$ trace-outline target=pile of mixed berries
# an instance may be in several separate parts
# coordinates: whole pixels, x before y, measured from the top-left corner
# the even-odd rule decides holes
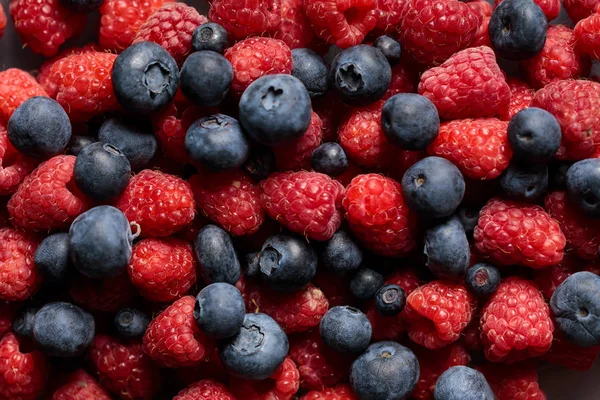
[[[0,400],[152,400],[541,400],[547,398],[538,384],[537,365],[548,362],[577,370],[590,370],[600,351],[600,78],[590,71],[600,55],[600,0],[497,0],[495,6],[483,0],[212,0],[207,17],[185,3],[168,0],[11,0],[6,11],[0,7],[0,36],[7,22],[7,11],[24,46],[47,58],[35,73],[13,68],[0,71]],[[95,15],[101,19],[95,41],[80,47],[69,45]],[[564,7],[575,27],[551,23]]]

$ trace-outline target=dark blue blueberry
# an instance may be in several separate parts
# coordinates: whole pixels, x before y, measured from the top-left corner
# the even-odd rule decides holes
[[[464,366],[455,366],[448,369],[439,376],[434,388],[434,400],[495,400],[494,393],[482,373],[474,369]]]
[[[372,329],[371,323],[364,313],[355,308],[347,306],[336,306],[328,310],[321,320],[319,329],[321,338],[326,345],[337,351],[342,352],[359,353],[365,350],[371,341]]]
[[[462,201],[465,191],[465,181],[457,167],[446,159],[432,156],[424,158],[411,166],[403,176],[402,185],[403,197],[410,209],[423,217],[430,218],[441,218],[449,216],[455,211]]]
[[[260,143],[271,146],[281,144],[300,137],[305,133],[310,124],[312,111],[310,98],[307,90],[301,81],[290,75],[268,75],[258,79],[249,86],[242,95],[239,105],[239,118],[242,125],[251,138]]]
[[[355,297],[361,300],[365,300],[373,298],[377,290],[383,286],[385,281],[383,275],[369,268],[362,268],[355,273],[350,282],[350,291]]]
[[[531,58],[540,52],[545,44],[547,32],[547,19],[540,7],[531,0],[505,0],[495,8],[490,19],[488,29],[491,42],[494,49],[499,55],[507,59],[516,60],[523,60]]]
[[[393,284],[388,284],[380,287],[375,296],[375,308],[382,316],[393,316],[399,314],[404,308],[406,304],[406,293],[400,286]]]
[[[263,245],[258,259],[261,274],[264,280],[274,289],[280,291],[292,291],[301,289],[312,280],[316,273],[317,265],[317,256],[311,245],[306,242],[303,238],[287,234],[278,234],[268,238]]]
[[[596,158],[592,158],[576,162],[570,167],[567,173],[566,181],[568,194],[571,200],[584,212],[588,215],[595,218],[600,218],[600,159]]]
[[[386,58],[391,66],[397,65],[400,61],[401,55],[401,44],[397,40],[392,37],[388,35],[384,35],[379,37],[373,42],[373,46],[380,51]]]
[[[429,229],[426,231],[424,243],[424,254],[426,259],[425,264],[434,275],[441,279],[458,279],[463,277],[469,265],[470,259],[470,246],[463,225],[458,217],[454,216]]]
[[[410,395],[419,379],[420,371],[419,362],[412,351],[396,342],[388,341],[384,341],[371,344],[353,363],[350,372],[350,383],[354,392],[362,400],[388,400],[393,399],[404,400]]]
[[[195,51],[209,50],[219,53],[223,53],[228,46],[229,41],[227,32],[220,24],[209,22],[201,25],[196,28],[192,36],[192,49]]]
[[[465,279],[465,282],[468,289],[477,296],[481,298],[486,298],[492,295],[497,289],[501,281],[501,277],[498,269],[488,264],[482,263],[477,263],[468,269]]]
[[[544,163],[551,159],[559,149],[562,136],[560,126],[554,116],[545,110],[533,107],[529,107],[522,110],[513,116],[508,126],[508,138],[515,157],[529,163]]]
[[[228,233],[218,226],[214,225],[207,225],[199,231],[194,243],[194,251],[199,264],[200,271],[203,278],[206,283],[223,282],[235,284],[239,278],[241,273],[241,269],[239,261],[230,236]]]
[[[428,145],[434,141],[439,134],[440,122],[439,116],[436,108],[430,100],[425,97],[418,94],[406,93],[401,93],[392,97],[385,102],[382,112],[382,127],[387,139],[393,144],[407,150],[421,150],[426,149]]]
[[[128,159],[120,150],[113,145],[108,143],[96,142],[84,148],[79,154],[76,159],[73,175],[75,184],[85,194],[96,200],[105,201],[114,198],[122,193],[126,187],[131,177],[131,167]]]
[[[73,271],[73,266],[70,259],[69,242],[69,233],[57,233],[46,237],[39,245],[36,250],[34,257],[34,261],[36,269],[43,278],[45,284],[49,284],[58,285],[66,283]]]
[[[556,289],[550,300],[550,306],[557,329],[569,340],[579,347],[591,347],[600,345],[600,276],[590,272],[585,271],[575,273],[563,281]]]
[[[456,214],[461,222],[466,233],[468,237],[472,237],[474,233],[474,230],[478,223],[480,209],[466,206],[462,206],[457,210]]]
[[[375,102],[383,97],[391,82],[391,68],[389,63],[383,53],[374,47],[367,45],[357,45],[344,50],[335,58],[330,70],[330,83],[337,91],[340,95],[341,99],[348,104],[355,106],[364,106]]]
[[[177,64],[171,55],[161,46],[152,42],[144,41],[132,45],[123,51],[115,60],[112,72],[112,81],[116,98],[126,111],[137,113],[146,114],[159,110],[170,102],[173,98],[179,85],[179,70]]]
[[[20,312],[14,320],[12,326],[14,332],[18,335],[27,337],[31,337],[33,333],[33,328],[34,324],[35,316],[39,308],[29,307]]]
[[[250,152],[249,144],[243,133],[239,122],[235,119],[222,114],[215,114],[198,120],[191,125],[186,133],[185,142],[185,148],[191,159],[208,168],[214,171],[221,171],[238,168],[244,164],[247,160]]]
[[[297,48],[292,50],[293,66],[294,66],[292,75],[299,79],[305,86],[311,98],[319,97],[325,94],[328,89],[328,69],[322,57],[310,49],[304,48]]]
[[[547,189],[549,180],[548,170],[545,164],[528,164],[520,162],[513,162],[503,173],[500,178],[500,185],[506,197],[519,201],[534,202],[540,199]]]
[[[115,328],[118,334],[123,337],[128,338],[142,337],[144,334],[150,322],[150,317],[145,313],[139,310],[131,308],[123,308],[116,315],[113,322]]]
[[[67,150],[67,154],[77,156],[81,151],[85,147],[97,141],[94,137],[78,135],[73,135],[68,145]]]
[[[188,56],[183,65],[180,74],[180,82],[181,90],[188,99],[199,106],[210,107],[219,105],[225,98],[229,90],[233,77],[233,69],[231,63],[222,55],[213,51],[198,51]]]
[[[311,165],[314,171],[326,174],[332,177],[338,176],[344,173],[348,166],[348,159],[342,147],[337,143],[323,143],[313,151],[311,158]]]
[[[208,336],[215,339],[222,339],[234,336],[238,333],[244,321],[245,313],[246,313],[244,300],[239,290],[233,285],[226,283],[213,283],[202,289],[197,296],[193,315],[198,325],[203,331]]]
[[[158,147],[156,139],[152,132],[151,126],[140,121],[126,121],[121,118],[110,118],[104,122],[100,128],[98,135],[98,139],[104,143],[108,143],[118,148],[128,159],[133,170],[139,170],[147,166],[155,155]]]
[[[48,158],[61,153],[65,150],[71,138],[71,124],[68,116],[59,103],[48,97],[32,97],[21,104],[14,112],[8,122],[7,132],[10,142],[18,151],[31,157]]]
[[[260,252],[254,252],[246,255],[246,265],[247,263],[246,275],[251,277],[255,277],[259,276],[260,272],[259,260]]]
[[[327,243],[326,243],[322,253],[324,265],[327,268],[335,272],[342,273],[355,270],[359,268],[363,259],[363,252],[349,233],[345,230],[338,230]]]
[[[115,207],[109,206],[97,206],[78,216],[73,222],[69,231],[69,246],[72,261],[76,269],[84,275],[93,278],[103,278],[117,276],[128,266],[132,252],[132,243],[133,237],[129,222],[123,213]]]
[[[95,332],[95,322],[93,316],[77,306],[63,302],[53,302],[45,305],[36,313],[32,332],[33,340],[39,350],[50,356],[63,357],[75,357],[84,354],[94,338]]]
[[[252,148],[249,157],[243,168],[254,180],[258,182],[267,178],[271,173],[275,171],[275,158],[272,149],[266,146],[256,146]]]
[[[104,2],[104,0],[60,0],[60,3],[67,9],[71,11],[76,13],[87,14],[92,12],[98,9]]]
[[[221,342],[219,352],[222,363],[231,374],[238,377],[255,380],[263,380],[272,375],[283,362],[288,353],[289,345],[288,338],[279,325],[268,315],[261,313],[246,314],[241,328],[236,335]]]

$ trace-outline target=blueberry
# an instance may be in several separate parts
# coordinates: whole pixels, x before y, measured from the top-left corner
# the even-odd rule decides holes
[[[357,271],[352,278],[350,282],[350,291],[355,297],[361,300],[365,300],[370,299],[375,296],[375,294],[380,287],[384,285],[384,277],[380,273],[368,268],[364,268]]]
[[[260,252],[259,259],[259,265],[261,274],[264,280],[274,289],[280,291],[294,291],[302,288],[312,280],[316,273],[317,265],[317,256],[313,248],[302,238],[287,234],[278,234],[268,238],[264,243]]]
[[[411,166],[404,175],[401,183],[404,199],[411,210],[424,217],[433,218],[441,218],[449,216],[457,209],[463,198],[465,190],[465,180],[456,166],[445,159],[433,156],[424,158]]]
[[[60,0],[60,3],[67,9],[71,11],[76,13],[87,14],[92,12],[98,9],[104,2],[104,0]]]
[[[474,369],[464,366],[455,366],[448,369],[439,376],[434,388],[434,400],[494,400],[495,396],[491,388],[482,373]]]
[[[132,45],[119,54],[115,60],[112,72],[112,79],[114,91],[117,101],[123,106],[126,111],[143,114],[147,114],[159,110],[170,102],[173,98],[179,85],[179,70],[177,64],[171,55],[161,46],[152,42],[144,41]]]
[[[100,128],[98,135],[98,139],[104,143],[108,143],[119,149],[128,159],[133,170],[139,170],[147,166],[155,155],[158,147],[156,139],[152,132],[152,127],[140,121],[126,121],[120,118],[110,118],[105,121]]]
[[[220,24],[210,22],[199,25],[194,31],[192,37],[192,49],[195,51],[209,50],[219,53],[223,53],[228,46],[229,42],[227,32]]]
[[[116,331],[121,337],[128,338],[142,337],[144,334],[150,322],[150,317],[145,313],[139,310],[131,308],[123,308],[116,315],[113,322]]]
[[[529,163],[544,163],[551,159],[559,149],[562,136],[560,126],[554,116],[545,110],[533,107],[529,107],[522,110],[513,116],[508,125],[508,138],[515,157]]]
[[[240,122],[252,139],[260,143],[271,146],[281,144],[300,137],[305,133],[310,124],[312,110],[310,98],[308,92],[300,80],[290,75],[267,75],[258,79],[249,86],[242,95],[239,105],[239,114]]]
[[[338,230],[325,245],[322,254],[324,266],[329,269],[335,272],[342,273],[355,270],[359,268],[363,259],[363,253],[361,249],[346,230]]]
[[[32,157],[48,158],[61,153],[65,150],[71,137],[71,124],[68,116],[59,103],[48,97],[32,97],[21,104],[14,112],[8,121],[7,134],[12,145],[20,152]]]
[[[596,158],[591,158],[574,163],[568,170],[566,178],[567,188],[568,194],[571,200],[583,211],[588,215],[595,218],[600,218],[600,159]]]
[[[183,65],[180,74],[180,82],[181,90],[188,99],[199,106],[210,107],[219,105],[225,98],[229,90],[233,77],[233,69],[231,63],[222,55],[213,51],[198,51],[188,56]]]
[[[264,380],[273,374],[283,362],[288,353],[289,345],[288,338],[279,325],[268,315],[261,313],[245,314],[243,324],[236,335],[221,342],[219,352],[222,363],[231,374],[238,377],[255,380]]]
[[[468,289],[478,297],[482,298],[486,298],[492,295],[497,289],[501,281],[501,277],[498,269],[488,264],[482,263],[477,263],[468,269],[465,279],[465,282]]]
[[[568,171],[572,164],[573,163],[567,162],[556,162],[548,165],[549,171],[549,185],[552,190],[567,190],[567,175]]]
[[[275,158],[272,149],[266,146],[255,146],[251,151],[248,159],[243,167],[244,171],[248,173],[254,180],[258,182],[267,178],[271,173],[275,171]]]
[[[461,206],[456,213],[457,216],[461,222],[466,233],[468,237],[473,238],[474,230],[478,223],[480,209],[472,207],[465,206]]]
[[[392,37],[388,35],[384,35],[379,37],[373,42],[373,46],[380,51],[386,58],[391,66],[397,65],[400,61],[401,55],[401,44],[397,40]]]
[[[549,179],[548,174],[548,170],[545,164],[527,164],[519,162],[513,162],[503,173],[500,178],[500,184],[502,189],[507,197],[515,200],[529,202],[534,202],[540,199],[547,189]]]
[[[246,265],[247,263],[246,275],[251,277],[255,277],[259,276],[260,272],[260,268],[259,261],[260,252],[254,252],[246,255]]]
[[[241,273],[241,269],[239,261],[230,236],[227,232],[218,226],[214,225],[207,225],[199,231],[194,243],[194,251],[199,264],[200,271],[203,278],[206,283],[223,282],[234,284],[238,281]]]
[[[344,50],[338,54],[334,60],[330,70],[330,83],[337,91],[340,95],[341,99],[348,104],[355,106],[364,106],[373,103],[382,98],[388,89],[391,82],[391,68],[389,63],[383,53],[374,47],[367,45],[357,45]]]
[[[207,336],[216,339],[222,339],[234,336],[238,333],[244,321],[245,313],[245,304],[241,292],[234,286],[227,283],[213,283],[202,289],[197,296],[193,315],[198,325]]]
[[[454,216],[439,223],[426,231],[424,247],[424,254],[426,258],[425,264],[434,275],[441,279],[457,279],[463,277],[469,265],[470,259],[470,246],[463,225],[458,217]]]
[[[67,154],[77,156],[81,151],[85,147],[97,141],[94,137],[78,135],[73,135],[68,145],[67,150]]]
[[[328,310],[321,320],[320,325],[320,335],[324,343],[335,350],[341,352],[359,353],[365,350],[370,343],[372,332],[371,324],[368,318],[359,310],[355,308],[347,306],[336,306]]]
[[[579,347],[591,347],[600,345],[600,276],[590,272],[584,271],[575,273],[563,281],[556,289],[550,300],[550,306],[554,319],[556,327],[565,337]]]
[[[215,114],[198,120],[191,125],[188,130],[185,139],[185,147],[191,159],[196,162],[214,171],[220,171],[237,168],[243,165],[248,159],[250,150],[248,142],[243,133],[239,122],[233,118],[222,114]]]
[[[406,304],[406,293],[400,286],[393,284],[388,284],[380,287],[375,296],[375,308],[382,316],[393,316],[399,314],[404,308]]]
[[[490,19],[488,29],[491,42],[494,49],[499,55],[507,59],[516,60],[523,60],[531,58],[540,52],[544,46],[546,40],[547,28],[547,19],[540,7],[531,0],[505,0],[495,8]]]
[[[128,266],[132,252],[132,243],[133,237],[129,222],[121,211],[111,206],[97,206],[78,216],[73,222],[69,231],[69,246],[72,261],[76,269],[84,275],[93,278],[102,278],[118,276]]]
[[[38,312],[38,308],[28,307],[20,312],[14,320],[12,326],[14,332],[18,335],[26,337],[31,337],[33,332],[33,327],[36,313]]]
[[[323,143],[312,152],[311,159],[311,165],[314,171],[326,174],[332,177],[338,176],[344,173],[348,166],[348,159],[342,147],[337,143]]]
[[[57,233],[48,236],[40,243],[36,250],[34,257],[34,261],[36,269],[42,277],[45,284],[49,284],[58,285],[66,283],[73,270],[73,268],[70,257],[69,242],[69,233]]]
[[[440,119],[436,108],[428,98],[417,94],[407,93],[402,93],[394,96],[386,101],[382,110],[382,128],[389,142],[406,150],[423,150],[436,139],[439,133],[440,123]]]
[[[45,305],[36,313],[33,326],[32,335],[35,344],[39,350],[50,356],[63,357],[75,357],[84,354],[94,338],[95,332],[95,322],[93,316],[77,306],[63,302],[53,302]]]
[[[382,341],[370,345],[352,364],[350,374],[350,383],[358,398],[362,400],[386,400],[395,399],[402,400],[407,398],[415,387],[420,375],[420,368],[418,360],[412,351],[396,342],[388,341]]]
[[[297,48],[292,50],[293,65],[294,65],[292,75],[300,80],[305,86],[311,98],[316,98],[325,94],[328,89],[328,69],[322,57],[321,57],[311,49],[305,48]]]

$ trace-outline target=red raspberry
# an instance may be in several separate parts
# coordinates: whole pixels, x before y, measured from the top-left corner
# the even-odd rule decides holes
[[[565,254],[565,256],[561,262],[557,264],[541,270],[534,271],[533,278],[536,284],[546,299],[549,300],[556,289],[566,278],[576,272],[587,270],[591,270],[591,272],[595,272],[595,266],[592,264],[588,266],[579,258],[570,254]]]
[[[506,113],[500,118],[505,121],[510,121],[515,114],[529,106],[534,97],[535,90],[526,83],[519,79],[511,77],[506,80],[508,84],[511,92],[511,99],[510,106]]]
[[[15,29],[25,46],[29,47],[35,52],[50,57],[58,53],[59,47],[68,39],[79,34],[85,26],[87,21],[87,16],[73,13],[62,6],[59,0],[11,0],[9,10],[15,25]]]
[[[576,41],[576,46],[585,53],[595,59],[600,59],[600,12],[578,22],[574,29],[573,33]]]
[[[416,289],[408,296],[405,311],[405,317],[409,323],[408,330],[409,338],[414,342],[429,349],[438,349],[458,340],[462,331],[464,330],[475,314],[476,300],[467,290],[464,285],[441,281],[433,281]]]
[[[191,51],[191,45],[192,35],[197,27],[202,24],[208,22],[207,18],[199,14],[194,7],[189,6],[183,3],[165,3],[152,14],[140,27],[133,41],[133,44],[144,41],[151,41],[159,44],[170,53],[180,66]]]
[[[417,151],[399,150],[395,156],[394,162],[389,165],[386,172],[391,178],[401,183],[401,181],[406,171],[414,164],[424,158],[427,157],[427,153],[424,151]]]
[[[358,400],[358,398],[352,391],[349,385],[339,385],[332,388],[326,388],[319,391],[312,391],[303,396],[300,400]]]
[[[106,392],[88,373],[81,369],[80,369],[69,375],[67,383],[63,384],[59,389],[55,391],[51,399],[52,400],[112,400]]]
[[[343,213],[341,201],[344,194],[344,188],[340,183],[321,173],[301,171],[295,172],[275,173],[259,183],[261,205],[272,219],[277,221],[291,231],[304,235],[307,239],[320,240],[329,240],[338,229],[343,219]]]
[[[138,242],[134,247],[128,270],[131,281],[140,291],[143,296],[152,301],[161,302],[170,302],[183,296],[196,282],[196,264],[191,246],[188,242],[174,238],[156,239],[150,238]]]
[[[345,186],[349,185],[352,180],[353,179],[357,176],[363,174],[364,174],[364,172],[361,168],[350,162],[346,170],[343,174],[336,177],[334,178],[339,182],[344,186]]]
[[[472,9],[476,10],[480,13],[482,17],[491,17],[494,7],[490,3],[485,0],[474,0],[476,1],[471,1],[467,3],[467,6],[471,7]],[[503,0],[495,0],[498,4],[494,5],[496,6]]]
[[[273,37],[282,41],[288,45],[290,49],[307,47],[314,40],[314,34],[311,27],[310,22],[304,13],[303,0],[281,0],[281,23],[279,27],[275,32]]]
[[[568,247],[574,251],[580,257],[586,260],[595,260],[599,253],[600,243],[600,225],[595,221],[589,218],[576,208],[567,202],[567,196],[565,192],[557,191],[547,196],[545,200],[545,207],[549,214],[557,220],[567,240]]]
[[[291,50],[283,41],[275,39],[262,37],[253,37],[241,41],[226,50],[225,57],[231,62],[233,69],[233,80],[231,85],[232,91],[235,95],[240,96],[250,84],[262,76],[274,74],[291,74],[293,67],[293,63]]]
[[[6,128],[0,120],[0,196],[13,194],[25,178],[37,165],[37,161],[18,152],[9,141]]]
[[[259,381],[247,380],[233,377],[231,380],[230,385],[232,391],[238,399],[251,400],[290,400],[295,395],[299,388],[300,374],[294,362],[288,356],[274,374],[265,380]]]
[[[591,66],[591,62],[588,56],[575,46],[575,37],[571,28],[563,25],[553,25],[548,27],[546,42],[541,52],[529,59],[521,62],[522,69],[525,73],[531,85],[537,88],[541,88],[553,82],[565,79],[569,79],[581,77],[585,77],[589,74]]]
[[[438,137],[427,149],[429,154],[445,158],[455,164],[467,178],[486,180],[497,178],[508,166],[513,153],[508,143],[507,130],[508,124],[495,118],[485,118],[483,119],[468,119],[445,122],[441,124]]]
[[[408,254],[416,245],[414,234],[416,227],[416,219],[404,202],[400,184],[392,179],[376,174],[365,174],[356,176],[348,186],[343,200],[343,204],[348,222],[351,229],[366,246],[377,254],[388,256],[402,256]]]
[[[12,329],[12,324],[17,312],[21,309],[21,304],[13,302],[0,301],[0,337],[4,336],[4,334]]]
[[[260,204],[260,197],[258,189],[247,175],[238,170],[219,173],[203,173],[192,176],[189,181],[196,199],[196,203],[200,212],[229,232],[238,236],[254,234],[258,230],[265,218],[263,209]]]
[[[480,210],[478,224],[475,228],[474,237],[477,250],[484,256],[488,257],[495,263],[502,265],[521,265],[533,268],[544,268],[559,263],[563,258],[566,241],[558,223],[539,206],[530,204],[493,198]]]
[[[115,313],[129,304],[137,295],[136,291],[127,274],[124,272],[115,277],[100,279],[93,279],[80,275],[72,282],[69,293],[75,302],[88,310],[104,312]]]
[[[43,393],[48,377],[48,363],[46,359],[40,352],[36,350],[28,352],[22,349],[25,339],[20,338],[10,331],[0,339],[0,397],[4,399],[19,400],[34,400],[39,398]]]
[[[226,387],[217,381],[206,379],[193,384],[182,390],[172,399],[174,400],[236,400]]]
[[[337,141],[338,135],[338,129],[341,118],[341,114],[340,110],[344,110],[347,107],[332,90],[327,92],[324,96],[314,99],[312,99],[312,104],[314,112],[319,116],[322,122],[323,138],[323,142]]]
[[[141,399],[146,400],[151,400],[160,387],[160,378],[159,371],[148,355],[143,352],[142,344],[136,341],[125,343],[106,335],[99,335],[94,338],[89,350],[89,358],[97,374],[101,386],[112,393],[119,395],[122,399],[131,400]]]
[[[401,22],[399,38],[405,50],[419,63],[429,65],[441,64],[454,54],[471,46],[476,37],[481,20],[480,12],[457,0],[410,0],[405,7],[405,12]]]
[[[475,38],[472,44],[472,47],[478,47],[483,46],[492,47],[491,40],[489,34],[489,29],[490,17],[486,16],[482,16],[482,21],[479,27]],[[479,1],[472,3],[466,3],[468,4],[485,3],[490,4],[486,2]]]
[[[48,96],[44,90],[30,74],[22,70],[15,68],[11,68],[4,71],[0,72],[0,123],[6,123],[16,108],[17,108],[26,100],[35,96]]]
[[[401,93],[416,93],[417,89],[418,77],[414,70],[409,66],[407,62],[401,62],[393,67],[392,68],[392,79],[389,88],[381,100],[386,100],[395,95]]]
[[[500,68],[496,62],[494,52],[488,47],[482,46],[461,51],[447,59],[441,66],[430,69],[423,74],[418,88],[419,93],[428,98],[435,104],[441,119],[453,119],[487,117],[504,114],[510,105],[510,89]]]
[[[311,170],[311,160],[312,152],[320,145],[323,138],[322,126],[322,122],[319,116],[313,111],[310,124],[306,132],[300,138],[296,139],[289,143],[275,147],[274,150],[277,168],[284,171],[291,170]]]
[[[546,17],[548,22],[552,21],[560,14],[561,6],[561,0],[533,0],[541,9],[544,13]],[[496,7],[504,0],[495,0],[494,2]]]
[[[600,0],[563,0],[563,6],[568,15],[572,21],[576,24],[581,20],[593,14],[600,9]]]
[[[3,6],[0,3],[0,39],[2,38],[7,21],[6,14],[5,14]]]
[[[193,316],[195,300],[193,296],[185,296],[176,301],[151,321],[143,339],[144,352],[161,365],[173,368],[189,366],[195,366],[207,361],[214,347],[213,341],[207,337],[200,330]]]
[[[514,400],[518,399],[537,400],[545,400],[546,396],[539,386],[537,372],[535,363],[528,361],[508,366],[501,364],[490,363],[483,365],[480,369],[493,390],[497,400]]]
[[[218,23],[224,27],[228,32],[232,39],[241,39],[253,35],[259,35],[278,30],[281,23],[281,0],[212,0],[209,15],[210,21]]]
[[[562,337],[555,337],[549,351],[540,357],[541,359],[550,363],[562,366],[572,370],[581,371],[588,371],[593,367],[600,351],[600,346],[590,347],[579,347]]]
[[[377,9],[379,13],[376,29],[377,33],[388,34],[393,34],[397,33],[398,27],[400,25],[403,13],[405,12],[405,8],[409,1],[407,0],[377,0]]]
[[[38,238],[21,231],[8,227],[0,229],[0,299],[8,301],[17,301],[24,300],[32,296],[41,287],[41,277],[35,268],[33,258],[38,245]]]

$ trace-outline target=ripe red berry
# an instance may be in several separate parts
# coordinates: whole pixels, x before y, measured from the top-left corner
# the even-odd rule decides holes
[[[534,2],[539,6],[544,13],[546,17],[549,22],[555,19],[560,14],[561,6],[561,0],[535,0]],[[494,2],[496,7],[504,0],[495,0]]]
[[[23,349],[26,340],[17,336],[14,333],[10,332],[3,336],[0,342],[0,397],[5,399],[26,400],[34,400],[39,398],[43,394],[49,373],[48,369],[49,367],[47,360],[38,350],[28,351]]]
[[[273,147],[277,168],[284,171],[293,170],[311,170],[311,156],[313,151],[320,145],[323,138],[322,122],[317,113],[313,112],[311,118],[311,122],[306,132],[301,137],[283,145]]]
[[[409,2],[408,0],[377,0],[377,9],[379,13],[376,29],[377,33],[392,34],[396,34],[406,7]]]
[[[135,288],[128,278],[127,273],[124,272],[115,277],[100,279],[93,279],[80,275],[72,281],[69,292],[75,303],[82,306],[87,310],[104,312],[115,313],[129,304],[137,295]]]
[[[54,393],[51,400],[84,400],[88,399],[101,400],[110,400],[111,398],[101,386],[86,372],[82,368],[70,374],[67,378],[67,382],[58,388]]]
[[[281,22],[273,37],[286,43],[291,49],[307,47],[314,39],[314,34],[309,21],[304,11],[303,0],[281,0]]]
[[[550,349],[548,352],[541,356],[541,359],[555,365],[559,365],[572,370],[579,371],[588,371],[593,367],[600,353],[600,346],[588,347],[579,347],[563,337],[556,334]]]
[[[290,400],[295,395],[299,388],[300,375],[294,361],[288,357],[284,361],[277,370],[267,380],[259,381],[249,380],[232,377],[230,384],[231,390],[238,399],[257,400],[269,399]]]
[[[215,0],[211,2],[209,14],[210,21],[220,24],[225,28],[232,39],[242,39],[252,35],[258,35],[275,31],[279,28],[281,21],[281,0]]]
[[[600,14],[598,13],[590,16],[578,22],[574,29],[574,34],[576,42],[576,46],[583,51],[583,52],[596,59],[600,59]]]
[[[37,161],[20,153],[13,147],[8,138],[6,127],[0,121],[0,196],[5,195],[10,195],[16,191],[25,178],[37,165]]]
[[[15,229],[9,227],[0,229],[0,299],[8,301],[17,301],[24,300],[30,297],[38,290],[41,285],[41,277],[35,268],[33,258],[39,241],[36,237]]]
[[[501,119],[505,121],[510,121],[511,118],[520,111],[528,107],[533,99],[535,92],[536,91],[526,83],[517,78],[512,77],[507,79],[508,84],[511,92],[511,99],[510,106],[506,114],[503,115]]]
[[[576,24],[581,20],[595,13],[599,9],[600,5],[600,0],[563,0],[563,6],[568,15],[572,21]]]
[[[484,365],[480,369],[493,390],[497,400],[527,399],[528,400],[545,400],[546,396],[539,386],[536,366],[534,362],[528,361],[516,364],[509,365],[490,363]]]
[[[3,5],[0,5],[0,39],[2,38],[4,31],[4,30],[6,26],[7,20]]]
[[[358,398],[353,392],[350,386],[345,384],[329,388],[325,388],[321,390],[312,391],[303,396],[300,400],[358,400]]]
[[[401,93],[417,93],[418,75],[407,62],[401,62],[393,67],[392,68],[392,79],[389,88],[381,100],[386,100],[395,95]]]
[[[221,383],[209,379],[205,379],[191,385],[180,391],[172,400],[236,400],[226,387]]]
[[[574,255],[570,254],[565,254],[565,256],[561,262],[555,265],[539,270],[534,271],[533,278],[539,289],[546,299],[549,300],[556,289],[566,278],[576,272],[587,270],[593,272],[597,272],[598,267],[593,264],[586,265],[585,262]]]
[[[15,68],[11,68],[0,72],[0,123],[6,124],[14,111],[17,108],[26,100],[35,96],[48,96],[44,90],[30,74],[22,70]]]

